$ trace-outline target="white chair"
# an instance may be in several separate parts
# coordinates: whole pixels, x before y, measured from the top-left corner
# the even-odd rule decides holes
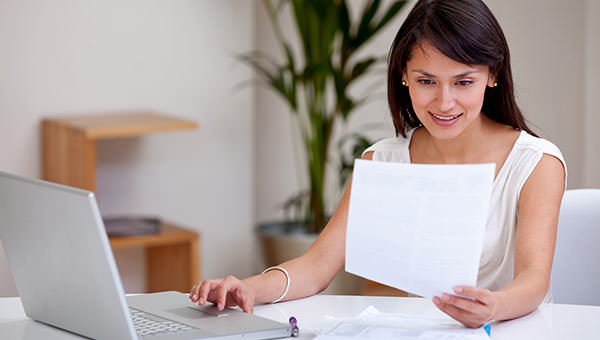
[[[559,217],[557,241],[552,273],[552,292],[555,303],[591,305],[600,305],[600,189],[582,189],[578,190],[568,190],[565,194],[563,199]]]
[[[0,297],[14,297],[19,296],[13,279],[12,273],[10,269],[6,258],[4,249],[1,240],[0,242]]]

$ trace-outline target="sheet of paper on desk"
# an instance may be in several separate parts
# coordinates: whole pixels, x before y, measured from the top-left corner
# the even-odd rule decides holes
[[[441,165],[409,164],[355,160],[348,218],[346,241],[346,271],[369,279],[425,297],[439,296],[444,292],[452,293],[453,286],[462,285],[475,286],[494,175],[495,164]]]
[[[405,340],[410,339],[433,340],[488,340],[490,339],[483,329],[469,329],[465,328],[461,329],[457,328],[451,329],[431,329],[418,327],[404,328],[393,326],[385,326],[369,325],[350,323],[341,323],[333,329],[325,334],[316,337],[314,340],[357,340],[366,339],[389,340]]]
[[[448,318],[425,318],[414,317],[406,315],[391,313],[382,313],[372,306],[370,306],[356,317],[343,319],[334,327],[315,338],[315,340],[357,340],[366,339],[389,340],[393,339],[402,340],[407,339],[438,340],[442,339],[449,340],[489,340],[489,336],[482,328],[474,329],[469,329]]]

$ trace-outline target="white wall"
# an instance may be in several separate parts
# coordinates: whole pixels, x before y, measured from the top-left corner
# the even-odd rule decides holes
[[[585,175],[585,187],[600,188],[600,105],[597,104],[600,97],[600,37],[598,34],[600,31],[600,23],[598,19],[600,16],[600,1],[594,0],[586,0],[586,46],[585,62],[584,66],[585,70],[585,124],[586,128],[585,133]]]
[[[554,142],[561,150],[568,166],[568,185],[571,189],[585,186],[584,174],[585,122],[585,80],[587,76],[584,65],[586,24],[585,1],[537,0],[496,0],[487,2],[503,28],[511,50],[512,67],[518,103],[533,129],[542,137]]]
[[[199,125],[197,131],[159,134],[136,138],[100,142],[98,146],[98,199],[102,213],[128,213],[155,214],[202,233],[202,272],[206,278],[231,273],[245,277],[255,271],[255,241],[252,231],[254,216],[254,95],[252,89],[233,91],[234,85],[251,77],[250,71],[234,61],[233,53],[250,50],[254,45],[255,3],[245,1],[175,0],[80,1],[76,0],[2,0],[0,4],[0,170],[35,177],[40,176],[39,120],[45,115],[78,114],[147,108],[197,121]],[[140,252],[128,251],[116,256],[129,272],[124,278],[127,291],[140,291],[143,283]],[[3,255],[0,250],[0,295],[10,295],[15,293]]]
[[[299,144],[295,122],[283,100],[263,84],[256,88],[255,106],[256,118],[255,125],[256,137],[255,154],[256,152],[255,176],[256,204],[256,218],[259,223],[281,216],[281,210],[277,208],[296,188],[300,188],[303,178],[297,177],[296,168],[300,166],[301,159],[300,150],[296,148]],[[269,20],[262,5],[258,5],[255,28],[256,32],[256,48],[267,53],[280,61],[281,52],[278,48]],[[293,36],[295,32],[293,27],[286,24],[283,28],[285,36]],[[291,18],[287,15],[286,22],[290,22]]]
[[[487,0],[486,2],[501,24],[510,46],[517,100],[534,131],[557,144],[565,156],[569,170],[569,188],[597,185],[600,181],[600,176],[596,170],[600,165],[597,151],[600,146],[600,139],[595,131],[599,125],[597,106],[592,100],[599,97],[599,85],[597,81],[598,40],[596,32],[600,31],[594,19],[600,16],[600,9],[597,1],[589,0],[587,4],[581,1],[543,0]],[[295,172],[293,146],[288,110],[281,100],[269,91],[263,89],[258,91],[257,102],[257,197],[256,216],[259,223],[281,217],[281,211],[274,208],[292,194],[306,185],[306,178],[298,178]],[[365,124],[372,123],[383,125],[384,129],[374,132],[374,137],[393,136],[393,128],[385,96],[356,111],[350,123],[350,129],[358,129]],[[397,30],[416,0],[412,2],[386,31],[382,32],[363,50],[363,54],[386,55]],[[258,48],[278,56],[270,27],[259,9],[258,38]],[[333,208],[337,203],[337,193],[331,193],[329,205]],[[360,9],[361,2],[351,2],[355,10]],[[383,76],[381,90],[385,93],[385,76]],[[596,46],[586,53],[586,45]],[[586,163],[585,149],[591,162]],[[284,30],[293,32],[292,27],[286,26]],[[363,88],[367,85],[363,84],[356,87]]]

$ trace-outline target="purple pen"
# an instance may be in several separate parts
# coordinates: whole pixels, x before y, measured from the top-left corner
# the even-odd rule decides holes
[[[292,337],[298,337],[299,335],[299,329],[297,325],[297,321],[295,317],[293,315],[291,318],[290,316],[289,322],[292,327]]]

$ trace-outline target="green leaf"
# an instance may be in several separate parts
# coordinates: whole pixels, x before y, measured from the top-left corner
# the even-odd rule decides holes
[[[334,84],[334,88],[336,92],[337,97],[339,98],[344,96],[347,87],[347,83],[348,83],[345,76],[343,72],[342,72],[338,69],[336,69],[332,72],[334,73],[333,78]]]
[[[363,61],[359,62],[353,67],[349,81],[349,82],[358,78],[364,74],[378,59],[379,58],[371,57]]]
[[[378,9],[380,4],[380,0],[374,0],[366,4],[362,13],[362,16],[356,36],[356,40],[357,46],[354,46],[357,48],[368,39],[370,31],[371,22],[375,15]]]
[[[290,72],[286,66],[282,66],[274,65],[275,70],[271,71],[261,63],[261,59],[256,57],[256,55],[240,55],[238,59],[253,68],[260,78],[271,86],[273,90],[284,98],[288,103],[292,109],[293,113],[297,111],[297,104],[295,94],[295,84],[290,82],[285,75]]]
[[[361,21],[361,25],[357,34],[353,42],[353,47],[356,51],[358,49],[391,21],[399,12],[404,6],[408,2],[405,0],[400,0],[402,1],[397,1],[391,4],[385,13],[378,22],[372,23],[371,11],[364,14],[369,18],[363,18],[363,21]],[[367,19],[369,20],[368,24],[363,25],[363,22]],[[372,5],[370,9],[373,7],[373,3]]]
[[[340,107],[339,107],[341,115],[344,120],[348,119],[349,116],[352,111],[366,103],[369,97],[365,97],[359,100],[354,100],[347,97],[344,97],[340,103]]]
[[[286,42],[282,42],[282,44],[286,54],[288,65],[287,63],[286,68],[290,74],[289,95],[289,101],[294,103],[292,106],[295,112],[297,109],[297,93],[296,88],[297,80],[297,76],[295,68],[296,68],[294,59],[293,55],[289,46]]]
[[[304,8],[308,6],[305,5],[303,0],[291,0],[292,8],[292,13],[294,17],[297,30],[298,30],[300,40],[303,46],[303,50],[305,59],[309,60],[312,53],[312,46],[310,43],[310,34],[306,16],[308,11]]]
[[[381,20],[375,26],[375,27],[372,32],[372,35],[376,34],[379,31],[389,23],[399,12],[406,4],[408,2],[404,0],[402,1],[397,1],[395,2],[391,5],[383,16]]]
[[[338,143],[338,149],[342,151],[342,150],[350,148],[350,154],[341,152],[339,163],[340,181],[339,183],[341,187],[344,187],[349,179],[352,172],[355,159],[360,159],[363,153],[369,146],[373,144],[373,140],[363,134],[355,133],[351,133],[341,137]]]
[[[341,2],[338,7],[339,28],[344,36],[348,36],[350,33],[350,17],[347,5],[345,1],[341,1]]]

